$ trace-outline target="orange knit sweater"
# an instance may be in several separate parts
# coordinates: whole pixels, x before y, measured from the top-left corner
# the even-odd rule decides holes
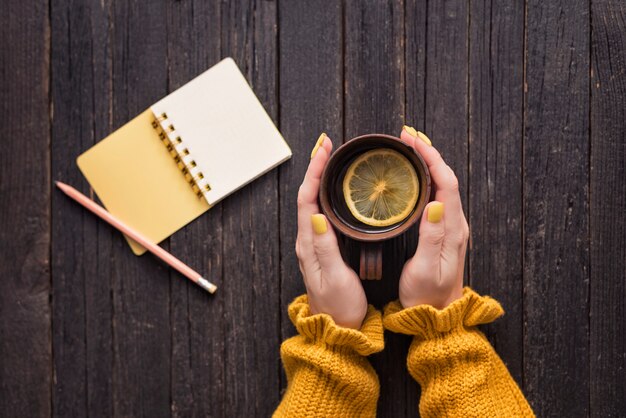
[[[360,330],[338,327],[330,316],[324,314],[310,315],[306,294],[296,298],[289,307],[289,315],[299,334],[282,343],[281,355],[288,379],[287,391],[274,414],[275,417],[362,417],[375,416],[379,390],[378,378],[365,356],[383,350],[383,324],[389,330],[414,336],[407,360],[409,372],[423,388],[419,407],[421,416],[478,417],[501,416],[505,417],[534,416],[530,407],[506,368],[485,337],[475,326],[491,322],[503,314],[503,310],[493,298],[482,297],[466,287],[463,297],[441,311],[425,304],[404,310],[397,301],[386,306],[384,319],[371,305]]]

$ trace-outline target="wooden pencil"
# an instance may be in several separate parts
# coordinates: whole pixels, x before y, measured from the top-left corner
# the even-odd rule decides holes
[[[55,181],[56,186],[60,189],[67,195],[105,221],[117,229],[137,242],[153,254],[178,271],[198,285],[210,293],[214,293],[218,289],[215,285],[204,278],[197,272],[137,231],[133,229],[117,218],[105,209],[74,188],[66,184],[59,181]]]

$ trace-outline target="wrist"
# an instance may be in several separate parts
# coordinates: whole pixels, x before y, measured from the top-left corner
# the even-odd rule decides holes
[[[362,326],[364,320],[367,313],[367,305],[345,314],[336,317],[331,315],[336,324],[341,327],[354,329],[356,330],[360,330]]]
[[[404,290],[402,285],[400,286],[399,293],[399,302],[403,308],[410,308],[422,305],[428,305],[440,310],[444,309],[457,300],[463,298],[463,289],[461,286],[457,286],[453,289],[447,292],[441,292],[430,294],[426,294],[423,292],[417,292],[413,289],[408,290]]]
[[[341,307],[325,306],[325,304],[314,301],[314,299],[308,296],[310,315],[324,314],[329,315],[337,326],[345,328],[349,328],[359,330],[362,326],[364,320],[368,311],[368,307],[367,304],[362,304],[362,306],[354,307],[345,306]]]
[[[294,300],[289,306],[288,311],[291,320],[300,335],[313,345],[323,346],[333,351],[352,352],[362,355],[368,355],[382,350],[384,343],[381,313],[371,306],[365,306],[365,314],[358,329],[341,326],[329,315],[324,313],[313,314],[310,310],[310,305],[307,295],[302,295]]]

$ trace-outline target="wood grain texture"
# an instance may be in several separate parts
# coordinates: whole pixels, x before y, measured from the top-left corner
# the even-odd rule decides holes
[[[273,170],[236,193],[222,203],[223,217],[223,286],[220,292],[224,302],[225,350],[225,416],[269,416],[278,404],[280,397],[279,313],[280,269],[279,255],[278,180],[277,170]],[[221,18],[222,34],[222,56],[233,56],[271,117],[276,121],[278,105],[277,96],[277,17],[276,2],[255,1],[248,3],[222,3]],[[241,126],[242,135],[254,135]]]
[[[116,232],[54,188],[52,198],[52,216],[53,336],[54,367],[53,416],[111,415],[113,411],[112,384],[113,358],[111,343],[112,334],[111,267],[105,260],[111,257],[111,242]],[[111,72],[109,20],[111,3],[89,2],[55,4],[51,10],[52,34],[52,105],[55,110],[52,122],[52,177],[74,185],[89,194],[89,186],[80,173],[75,163],[76,157],[110,132]]]
[[[171,282],[171,297],[170,316],[172,337],[171,406],[172,415],[181,417],[200,416],[224,416],[225,402],[224,377],[224,305],[221,297],[222,289],[228,282],[222,274],[223,246],[222,205],[217,205],[204,215],[170,237],[170,250],[219,286],[216,295],[209,295],[202,289],[174,271],[170,272]],[[192,1],[188,2],[168,2],[167,23],[168,90],[172,92],[220,60],[220,39],[221,35],[220,6],[219,1]]]
[[[441,153],[446,162],[455,172],[458,179],[463,204],[467,215],[468,201],[468,46],[469,17],[468,2],[461,0],[441,2],[409,0],[407,4],[407,14],[405,24],[407,36],[406,49],[406,89],[407,117],[415,128],[424,131],[432,140],[434,145]],[[415,410],[418,401],[410,391],[406,398],[411,410]],[[415,246],[407,246],[407,257],[413,254]],[[469,273],[466,267],[465,276]]]
[[[453,169],[458,179],[463,208],[468,208],[468,59],[468,43],[469,19],[468,2],[464,0],[443,1],[428,1],[426,15],[426,64],[425,97],[424,101],[425,113],[423,124],[424,130],[449,166]]]
[[[51,317],[49,301],[50,285],[50,207],[49,58],[50,37],[48,2],[5,2],[2,6],[0,33],[0,120],[4,130],[0,163],[0,270],[2,277],[0,284],[0,416],[7,417],[20,416],[45,417],[50,415],[52,371],[52,352],[50,343]]]
[[[170,269],[149,254],[139,257],[134,255],[121,235],[116,234],[110,259],[112,284],[112,300],[114,313],[112,345],[114,350],[113,394],[114,398],[114,416],[146,416],[157,417],[170,415],[171,347],[170,308]],[[112,87],[113,130],[118,128],[159,99],[167,94],[168,82],[167,63],[166,8],[164,2],[152,4],[148,7],[141,1],[115,3],[113,16]],[[160,244],[169,250],[168,241]]]
[[[524,388],[537,416],[583,416],[589,414],[589,312],[588,308],[589,260],[589,2],[581,0],[563,3],[531,1],[527,5],[527,40],[524,157],[524,299],[525,321],[524,352]]]
[[[405,43],[404,49],[405,69],[404,73],[405,83],[405,119],[404,123],[420,131],[427,131],[426,125],[426,88],[428,55],[427,50],[428,8],[428,0],[406,0],[404,24],[405,28]],[[408,388],[405,394],[406,404],[406,415],[411,416],[418,409],[421,392],[419,387],[410,377],[407,382]],[[419,237],[419,224],[406,233],[405,240],[405,251],[404,258],[412,257],[415,253]]]
[[[0,30],[0,115],[5,129],[0,168],[0,416],[270,416],[286,383],[279,360],[279,342],[295,333],[285,311],[289,302],[304,290],[295,256],[296,196],[316,137],[325,130],[337,144],[362,133],[379,132],[397,135],[405,122],[427,133],[457,174],[472,234],[469,269],[470,285],[501,300],[508,314],[486,331],[539,416],[621,416],[626,408],[625,374],[626,213],[626,96],[624,4],[615,0],[497,2],[492,0],[282,1],[225,2],[220,0],[165,2],[68,1],[36,4],[4,2]],[[121,235],[51,188],[51,179],[65,180],[87,193],[91,190],[74,163],[77,156],[151,104],[229,54],[236,60],[295,153],[290,161],[225,200],[162,245],[221,286],[212,297],[150,256],[134,257]],[[409,338],[386,333],[386,351],[372,358],[381,382],[378,416],[415,416],[420,391],[405,369]],[[386,246],[383,281],[365,284],[369,300],[379,306],[397,297],[397,280],[403,260],[414,251],[415,234]]]
[[[626,407],[626,386],[624,382],[626,374],[626,243],[626,147],[626,5],[621,1],[591,1],[591,63],[592,67],[591,90],[590,205],[590,228],[591,232],[590,253],[590,406],[591,415],[599,417],[616,417],[624,414]]]
[[[372,1],[346,1],[345,6],[344,29],[344,93],[345,97],[344,130],[346,140],[362,134],[375,133],[399,135],[404,123],[405,104],[404,69],[404,2],[389,3]],[[378,409],[379,416],[398,416],[415,415],[416,404],[409,406],[406,401],[408,396],[415,397],[417,392],[415,383],[408,375],[405,364],[405,360],[410,339],[404,336],[388,333],[386,337],[386,347],[384,351],[372,357],[372,363],[378,374],[381,387]],[[383,252],[383,278],[379,281],[363,281],[369,303],[381,308],[387,302],[398,298],[398,280],[404,261],[405,239],[399,238],[384,245]],[[358,272],[358,265],[353,257],[351,264]],[[351,245],[352,254],[358,254]]]
[[[281,335],[284,339],[296,333],[287,314],[287,307],[292,300],[305,291],[295,252],[295,244],[297,233],[297,194],[310,160],[310,154],[320,132],[326,132],[333,141],[335,149],[343,142],[343,103],[342,8],[341,1],[316,0],[304,2],[280,2],[279,14],[280,66],[279,71],[280,89],[280,128],[293,153],[292,159],[280,168],[280,242],[281,264]],[[283,388],[287,382],[283,380]]]
[[[420,131],[427,131],[425,124],[426,114],[426,66],[428,59],[426,48],[428,18],[427,17],[428,5],[426,0],[406,0],[405,11],[405,45],[404,49],[405,69],[405,100],[406,104],[405,123]]]
[[[345,4],[345,20],[344,94],[345,98],[344,129],[344,141],[363,134],[376,133],[399,135],[404,122],[404,62],[403,58],[404,16],[404,9],[401,3],[391,5],[378,2],[349,2]],[[380,307],[386,302],[397,297],[397,283],[400,271],[396,263],[390,262],[389,254],[396,254],[402,243],[399,239],[395,244],[386,246],[383,258],[383,280],[374,282],[364,282],[370,303]],[[358,271],[358,264],[352,266]]]
[[[485,0],[471,3],[469,74],[469,202],[467,213],[471,234],[469,283],[477,292],[495,297],[505,309],[507,314],[486,329],[487,336],[517,382],[521,385],[523,370],[522,193],[523,85],[524,53],[524,5],[520,2],[503,3]]]

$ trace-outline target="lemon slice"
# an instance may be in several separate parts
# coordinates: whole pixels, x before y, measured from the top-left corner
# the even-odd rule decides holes
[[[415,206],[419,193],[419,185],[416,172],[410,161],[400,153],[391,149],[381,148],[366,152],[359,156],[349,167],[343,180],[343,192],[346,203],[353,216],[358,220],[368,225],[375,226],[389,226],[404,220],[411,212]]]

